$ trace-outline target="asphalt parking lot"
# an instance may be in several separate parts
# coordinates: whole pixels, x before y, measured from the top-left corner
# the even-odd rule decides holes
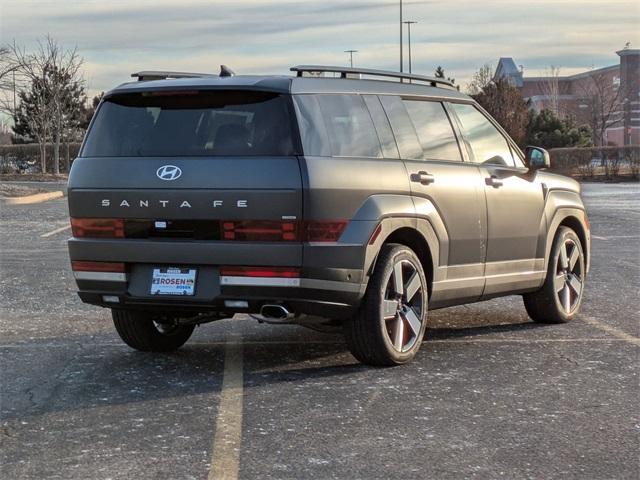
[[[225,474],[230,478],[437,478],[550,478],[637,479],[640,471],[639,303],[640,283],[640,186],[636,184],[584,184],[584,194],[594,235],[592,268],[581,316],[567,325],[536,325],[528,321],[520,296],[432,312],[426,341],[413,364],[388,370],[360,366],[348,352],[340,336],[317,333],[294,326],[266,326],[242,317],[201,326],[182,350],[165,356],[132,351],[117,339],[108,311],[82,304],[76,296],[66,250],[67,216],[65,199],[33,205],[0,205],[0,319],[1,431],[0,476],[6,479],[38,478],[89,479],[127,478],[144,479],[213,478]]]

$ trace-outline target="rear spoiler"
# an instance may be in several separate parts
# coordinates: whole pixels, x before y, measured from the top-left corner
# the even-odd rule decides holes
[[[167,79],[194,78],[219,77],[226,77],[235,76],[235,72],[225,65],[220,65],[220,73],[217,75],[209,73],[180,72],[170,71],[145,71],[135,72],[131,74],[131,77],[136,78],[140,81],[162,80]]]

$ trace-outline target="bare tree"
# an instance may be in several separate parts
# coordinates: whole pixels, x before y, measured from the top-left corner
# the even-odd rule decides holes
[[[11,50],[8,46],[0,45],[0,112],[13,116],[15,112],[16,104],[17,78],[16,80],[17,65],[12,54]]]
[[[543,81],[541,87],[543,94],[547,97],[548,101],[544,108],[549,110],[557,117],[561,118],[564,116],[560,106],[560,86],[559,82],[560,72],[560,67],[552,65],[546,70],[545,78]]]
[[[474,73],[470,82],[466,86],[465,91],[470,95],[477,95],[481,93],[486,87],[492,83],[493,79],[493,75],[494,69],[492,65],[486,62],[479,70]]]
[[[511,84],[506,78],[499,78],[485,86],[481,92],[472,97],[496,119],[513,139],[518,145],[523,145],[526,138],[528,121],[529,121],[527,104],[523,99],[518,89]]]
[[[54,173],[60,173],[60,146],[66,125],[66,118],[72,113],[69,108],[75,108],[74,103],[69,101],[69,92],[84,84],[79,71],[83,62],[75,48],[69,50],[62,48],[52,37],[48,36],[43,40],[38,42],[37,48],[31,53],[14,43],[8,47],[17,71],[23,80],[30,85],[31,100],[33,107],[25,120],[36,137],[41,149],[41,159],[42,171],[46,172],[46,142],[50,138],[54,141]]]
[[[605,132],[609,127],[620,121],[619,115],[622,109],[620,99],[620,89],[614,87],[611,77],[604,73],[600,72],[596,72],[590,75],[583,88],[583,95],[589,110],[590,117],[589,121],[594,135],[594,143],[599,146],[604,146]]]

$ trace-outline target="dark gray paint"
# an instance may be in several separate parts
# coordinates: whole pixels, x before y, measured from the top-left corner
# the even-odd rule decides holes
[[[333,297],[335,306],[357,307],[382,244],[399,229],[410,231],[429,254],[432,270],[431,308],[465,303],[500,295],[534,290],[541,285],[554,232],[568,218],[573,218],[583,230],[589,259],[589,234],[577,182],[545,172],[466,163],[473,157],[453,116],[453,129],[460,143],[463,162],[447,162],[402,158],[387,137],[391,127],[376,104],[376,94],[390,101],[390,96],[437,101],[474,103],[469,97],[454,90],[389,81],[322,78],[257,77],[233,76],[136,82],[122,85],[108,94],[157,90],[241,89],[270,91],[296,95],[321,93],[364,94],[386,158],[333,158],[329,156],[222,158],[82,158],[75,160],[69,180],[70,211],[73,216],[168,219],[278,219],[295,216],[299,220],[351,221],[337,243],[265,243],[147,240],[71,239],[69,245],[71,260],[121,261],[137,264],[228,265],[302,266],[310,289],[242,289],[255,302],[280,294],[303,312],[307,305],[329,305]],[[357,293],[348,296],[313,289],[314,279],[358,284]],[[180,166],[184,175],[171,183],[156,178],[155,171],[165,164]],[[153,203],[161,199],[190,202],[191,208],[134,206],[142,199]],[[223,208],[207,210],[207,203],[223,199]],[[382,228],[376,241],[369,245],[369,239],[378,225]],[[121,207],[116,200],[132,198],[131,208]],[[116,202],[107,208],[95,203],[106,198]],[[236,200],[247,200],[247,208],[233,207]],[[522,152],[506,137],[518,157]],[[492,175],[503,183],[495,186]]]

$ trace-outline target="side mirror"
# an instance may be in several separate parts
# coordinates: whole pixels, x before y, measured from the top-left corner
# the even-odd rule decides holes
[[[545,149],[538,147],[531,146],[527,146],[525,151],[526,155],[526,159],[530,170],[537,170],[541,169],[550,168],[550,155]]]

